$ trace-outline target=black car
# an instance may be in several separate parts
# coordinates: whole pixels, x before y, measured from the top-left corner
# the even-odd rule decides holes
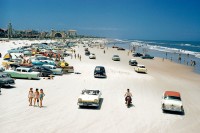
[[[134,59],[130,59],[129,61],[129,65],[133,66],[137,66],[138,62]]]
[[[117,50],[123,50],[124,51],[126,49],[119,47],[118,46]]]
[[[94,77],[97,78],[106,78],[107,76],[106,75],[105,68],[102,66],[96,66],[94,72]]]
[[[53,73],[50,69],[43,66],[34,66],[33,65],[32,70],[36,72],[40,72],[40,76],[43,77],[48,77],[48,76],[53,74]]]
[[[140,57],[144,55],[140,53],[139,53],[134,53],[133,56],[136,57]]]
[[[90,55],[90,51],[85,51],[85,55],[88,56]]]
[[[11,78],[9,74],[2,72],[0,72],[0,82],[1,86],[10,86],[15,84],[15,80]]]

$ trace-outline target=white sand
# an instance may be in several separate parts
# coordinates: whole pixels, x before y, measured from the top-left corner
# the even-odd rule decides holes
[[[80,75],[75,74],[71,74],[60,76],[56,76],[54,80],[47,80],[43,79],[39,80],[27,80],[17,79],[16,82],[15,88],[3,88],[0,97],[0,133],[61,133],[65,132],[70,133],[123,133],[127,132],[144,133],[199,133],[200,127],[200,76],[192,72],[192,68],[178,64],[176,64],[166,60],[164,62],[159,58],[152,60],[143,60],[139,58],[136,58],[139,63],[146,65],[149,74],[139,74],[134,71],[134,67],[128,65],[128,60],[132,58],[131,55],[127,56],[127,51],[118,51],[112,48],[106,49],[106,54],[103,54],[103,49],[93,48],[89,51],[96,53],[97,60],[91,60],[86,56],[84,54],[84,47],[77,47],[76,52],[82,55],[82,61],[70,57],[66,57],[67,62],[75,67],[75,71],[80,72]],[[182,95],[183,104],[185,111],[185,115],[167,114],[163,114],[161,108],[161,99],[162,93],[166,90],[170,90],[179,91]],[[77,99],[82,89],[100,89],[102,92],[103,101],[100,109],[79,109],[77,105]],[[43,88],[46,95],[44,98],[44,108],[32,107],[28,106],[28,100],[27,96],[30,87],[37,88]],[[101,65],[105,66],[108,78],[106,79],[95,79],[93,76],[94,69],[96,65]],[[129,87],[134,96],[133,101],[134,106],[128,109],[125,105],[124,98],[123,96],[127,88]],[[3,45],[0,41],[0,52],[5,53],[10,48],[20,46],[9,42]],[[119,54],[121,58],[121,62],[115,62],[111,60],[113,54]]]

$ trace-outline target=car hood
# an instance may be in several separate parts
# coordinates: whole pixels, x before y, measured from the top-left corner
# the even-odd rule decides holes
[[[14,79],[10,78],[1,78],[0,80],[5,81],[14,81]]]
[[[99,98],[99,95],[80,95],[79,98],[83,99],[81,100],[86,100],[91,101]]]
[[[170,100],[163,100],[163,103],[166,105],[171,105],[178,106],[182,106],[182,101]]]

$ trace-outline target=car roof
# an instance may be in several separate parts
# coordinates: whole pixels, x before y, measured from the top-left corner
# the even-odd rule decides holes
[[[96,66],[97,69],[97,67],[100,68],[104,68],[104,66]]]
[[[19,67],[15,69],[19,69],[30,70],[31,68],[22,67]]]
[[[139,64],[136,66],[144,66],[146,65]]]
[[[171,96],[180,97],[180,93],[175,91],[165,91],[164,95],[167,96]]]
[[[132,61],[136,61],[136,59],[129,59]]]

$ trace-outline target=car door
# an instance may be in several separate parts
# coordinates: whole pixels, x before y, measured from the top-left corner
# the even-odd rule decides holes
[[[28,73],[26,69],[22,69],[21,74],[21,78],[28,78]]]

